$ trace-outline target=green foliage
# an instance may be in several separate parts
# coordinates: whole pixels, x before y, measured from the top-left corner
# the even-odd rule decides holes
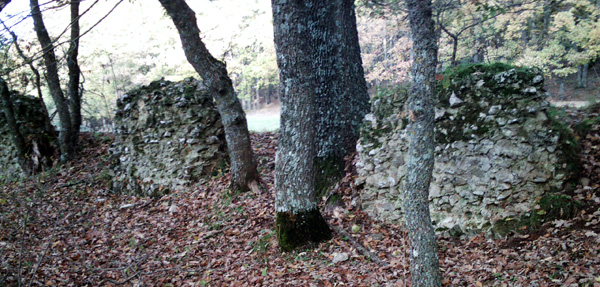
[[[272,239],[274,235],[275,237],[275,232],[273,231],[263,231],[264,234],[259,240],[252,243],[253,247],[252,248],[253,252],[260,254],[264,254],[270,249],[271,245],[271,237]]]

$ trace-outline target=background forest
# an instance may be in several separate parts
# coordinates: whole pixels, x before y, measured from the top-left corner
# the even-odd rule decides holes
[[[0,179],[0,285],[155,286],[600,286],[599,260],[600,228],[600,104],[584,108],[557,108],[545,101],[544,80],[552,102],[597,102],[600,82],[596,64],[600,48],[600,1],[594,0],[403,0],[271,0],[157,0],[45,0],[0,0],[0,96],[11,145],[0,145],[1,151],[15,152],[7,161],[22,168],[23,178],[5,164]],[[472,231],[433,225],[454,220],[451,215],[435,218],[428,213],[429,189],[443,205],[471,217],[509,209],[512,204],[532,208],[493,218]],[[368,185],[377,185],[376,195],[391,200],[379,207],[403,215],[404,221],[387,221],[367,211]],[[451,175],[432,176],[438,151],[456,148],[449,156],[464,161],[442,167]],[[364,154],[390,159],[391,164],[369,166]],[[520,188],[521,182],[509,180],[516,175],[548,195]],[[375,169],[400,175],[399,166],[407,170],[405,179],[375,174]],[[553,185],[552,179],[567,177],[560,168],[580,177]],[[406,148],[384,136],[409,140]],[[387,156],[384,146],[400,154],[398,158]],[[554,160],[554,153],[568,157],[569,161]],[[478,143],[482,145],[481,158],[473,152]],[[549,168],[549,177],[532,163]],[[439,105],[434,105],[434,93],[440,92]],[[369,97],[376,98],[369,114]],[[360,179],[367,173],[380,178]],[[507,232],[493,231],[503,224]],[[202,82],[188,79],[200,75]]]
[[[540,67],[546,75],[547,88],[555,99],[596,100],[597,72],[595,63],[600,52],[600,1],[591,0],[537,1],[530,0],[506,1],[468,1],[442,0],[434,2],[434,16],[439,44],[439,71],[451,66],[467,63],[504,61],[519,66]],[[95,130],[109,127],[112,121],[115,99],[133,88],[163,77],[168,80],[179,80],[196,74],[186,60],[176,31],[158,3],[137,1],[90,1],[82,1],[80,24],[82,33],[78,60],[82,71],[84,128]],[[245,110],[256,110],[278,101],[278,73],[273,42],[272,19],[269,0],[241,1],[227,0],[213,1],[191,1],[190,6],[196,11],[203,39],[213,55],[227,63],[228,71]],[[367,82],[371,92],[407,81],[410,64],[410,46],[409,29],[403,1],[357,1],[358,28]],[[34,76],[30,68],[16,50],[17,43],[36,67],[41,67],[40,48],[37,43],[26,1],[14,1],[0,14],[3,24],[1,35],[2,74],[9,82],[10,88],[35,95]],[[50,1],[41,5],[50,35],[58,45],[58,58],[63,59],[67,49],[68,7],[58,2]],[[47,90],[43,88],[45,101],[51,111],[54,107]],[[267,115],[251,120],[276,121],[276,117]],[[19,39],[16,43],[9,32],[14,32]],[[66,78],[66,68],[61,76]],[[58,64],[67,66],[64,60]]]

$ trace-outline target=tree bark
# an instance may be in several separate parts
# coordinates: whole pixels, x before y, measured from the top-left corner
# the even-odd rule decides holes
[[[256,164],[250,141],[245,114],[233,88],[232,82],[227,73],[225,64],[213,57],[201,41],[194,11],[188,6],[184,0],[159,0],[171,18],[179,33],[186,57],[195,70],[199,74],[215,100],[224,126],[231,165],[232,181],[232,187],[244,191],[256,185],[259,175],[257,171]]]
[[[326,1],[316,0],[302,1],[272,0],[274,31],[278,66],[280,71],[281,94],[281,118],[280,137],[276,161],[275,180],[276,194],[275,198],[276,216],[276,227],[279,245],[285,251],[292,250],[311,242],[319,242],[331,239],[331,231],[318,210],[315,188],[316,125],[315,116],[316,110],[317,74],[313,69],[313,63],[318,47],[311,34],[316,22],[313,16],[326,11]]]
[[[12,1],[10,0],[0,0],[0,12]]]
[[[412,280],[412,286],[441,286],[441,279],[435,234],[430,217],[428,196],[434,161],[434,112],[435,70],[437,63],[437,48],[434,31],[434,23],[432,19],[432,7],[431,0],[407,0],[409,18],[413,43],[413,50],[411,54],[413,62],[411,72],[412,80],[408,105],[410,120],[409,127],[409,156],[406,168],[408,172],[405,189],[405,219],[411,245],[410,254],[410,268]]]
[[[79,144],[77,143],[80,129],[82,123],[81,110],[81,93],[79,88],[80,82],[80,74],[81,74],[77,59],[78,53],[80,32],[79,19],[79,12],[80,0],[72,0],[70,3],[71,31],[70,36],[70,46],[67,55],[67,62],[69,81],[67,90],[69,97],[72,133],[71,140],[71,145],[76,148]]]
[[[30,166],[28,166],[26,159],[26,146],[24,138],[19,129],[17,124],[16,117],[10,96],[10,92],[7,84],[4,79],[0,78],[0,94],[1,98],[2,106],[5,116],[8,128],[17,151],[18,157],[18,162],[22,170],[27,174],[31,174],[32,171]]]
[[[318,4],[323,7],[314,16],[315,25],[309,26],[310,34],[317,49],[312,61],[314,66],[311,71],[317,74],[317,100],[316,104],[317,121],[316,189],[318,193],[326,191],[332,184],[343,176],[345,163],[344,158],[355,151],[356,145],[359,135],[359,128],[364,116],[369,110],[369,97],[363,69],[357,30],[354,1],[350,0],[331,0]]]
[[[34,29],[36,33],[43,50],[43,56],[46,69],[46,79],[52,97],[58,112],[60,125],[59,136],[59,145],[61,153],[61,162],[66,162],[74,158],[75,148],[72,144],[72,138],[73,134],[71,124],[71,118],[68,103],[61,88],[58,72],[57,62],[53,46],[52,41],[46,29],[40,9],[37,0],[30,0],[30,4],[31,12],[34,23]]]
[[[585,64],[579,65],[577,75],[577,88],[587,88],[588,84],[588,76],[589,64],[587,63]]]

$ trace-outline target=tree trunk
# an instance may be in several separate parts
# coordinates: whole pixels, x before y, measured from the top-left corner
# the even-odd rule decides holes
[[[408,172],[405,189],[405,219],[411,245],[410,256],[410,268],[412,280],[412,286],[441,286],[441,279],[435,234],[430,217],[428,196],[434,161],[434,112],[435,70],[437,63],[437,51],[432,14],[431,0],[407,0],[409,18],[413,43],[413,50],[411,54],[413,62],[411,71],[412,79],[408,106],[410,119],[409,126],[409,154],[406,168]]]
[[[184,0],[159,0],[173,21],[179,33],[186,57],[195,70],[199,74],[215,100],[223,122],[231,164],[232,182],[232,188],[244,191],[256,185],[259,175],[257,171],[256,163],[251,146],[245,114],[233,88],[232,82],[227,73],[225,64],[219,61],[212,56],[201,41],[194,11],[188,6]]]
[[[71,139],[73,147],[77,147],[78,137],[82,122],[81,113],[81,93],[79,88],[80,82],[80,70],[77,59],[78,55],[79,38],[80,34],[79,19],[79,8],[80,0],[71,0],[70,7],[71,25],[70,46],[67,55],[67,61],[69,81],[67,90],[70,97],[70,104],[72,135]]]
[[[587,88],[588,76],[589,65],[587,62],[586,64],[580,65],[579,64],[577,75],[577,88]]]
[[[311,34],[311,28],[317,23],[313,16],[323,11],[325,2],[318,0],[300,1],[272,0],[274,31],[278,66],[280,71],[281,95],[281,118],[280,137],[276,161],[275,181],[276,193],[275,201],[276,213],[276,227],[279,244],[284,251],[292,250],[311,242],[318,242],[331,239],[331,231],[319,211],[315,194],[315,180],[316,132],[315,123],[317,77],[312,64],[318,48]]]
[[[366,84],[360,51],[354,6],[354,0],[332,0],[319,3],[321,13],[314,14],[315,25],[309,26],[309,31],[314,43],[317,47],[313,60],[314,67],[310,70],[317,74],[317,100],[316,104],[317,112],[317,122],[316,189],[319,194],[327,190],[332,184],[343,176],[345,163],[343,158],[355,151],[356,145],[359,135],[359,128],[364,116],[369,110],[369,97]]]
[[[42,87],[41,82],[41,76],[37,68],[35,67],[31,58],[27,57],[20,47],[17,35],[12,31],[8,31],[11,35],[13,39],[17,52],[19,55],[30,68],[34,74],[34,81],[37,93],[41,103],[42,107],[42,111],[48,119],[49,115],[47,108],[43,99],[43,94],[41,88]],[[48,120],[46,124],[46,130],[53,130],[52,126],[51,121]],[[9,29],[5,25],[5,29]]]
[[[72,159],[74,155],[75,148],[72,144],[72,134],[71,119],[67,100],[64,96],[60,83],[58,72],[57,62],[52,41],[45,27],[39,5],[37,0],[30,0],[30,4],[31,12],[34,23],[34,29],[36,33],[43,50],[43,56],[46,69],[46,79],[52,97],[58,112],[60,125],[59,136],[59,145],[61,153],[61,162],[66,162]]]
[[[2,11],[6,6],[7,5],[12,1],[10,0],[0,0],[0,11]]]
[[[18,157],[18,162],[22,170],[27,174],[31,174],[32,170],[30,166],[27,163],[25,146],[26,146],[24,138],[19,129],[17,124],[16,117],[10,96],[10,92],[7,84],[4,79],[0,78],[0,93],[2,105],[8,128],[17,151]]]

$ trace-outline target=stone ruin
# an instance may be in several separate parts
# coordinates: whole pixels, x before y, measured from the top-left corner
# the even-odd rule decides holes
[[[449,235],[472,235],[484,232],[489,235],[500,236],[516,229],[534,228],[547,215],[562,217],[571,215],[576,205],[563,191],[574,186],[578,166],[577,141],[557,116],[558,111],[545,100],[542,74],[540,70],[509,67],[504,64],[466,66],[452,74],[446,74],[438,93],[438,103],[435,108],[436,136],[435,162],[429,197],[432,220],[437,231]],[[405,180],[408,145],[406,101],[408,93],[406,89],[399,89],[392,93],[374,99],[371,113],[366,116],[357,149],[359,155],[357,184],[365,184],[361,197],[363,208],[371,215],[385,221],[401,223],[403,211],[402,191]]]
[[[153,196],[158,196],[203,180],[223,168],[227,157],[224,131],[220,116],[206,87],[199,81],[189,78],[181,82],[175,83],[163,80],[153,82],[149,85],[129,92],[118,99],[115,121],[115,141],[111,150],[112,156],[113,190]]]
[[[28,169],[32,172],[37,172],[41,171],[45,168],[51,166],[58,153],[58,143],[57,134],[53,129],[47,114],[43,112],[44,108],[42,101],[38,98],[20,94],[11,90],[11,99],[18,127],[25,140],[25,145]],[[21,177],[25,175],[18,162],[18,154],[7,125],[5,115],[0,104],[0,163],[2,167],[0,174],[0,179],[13,179]]]

